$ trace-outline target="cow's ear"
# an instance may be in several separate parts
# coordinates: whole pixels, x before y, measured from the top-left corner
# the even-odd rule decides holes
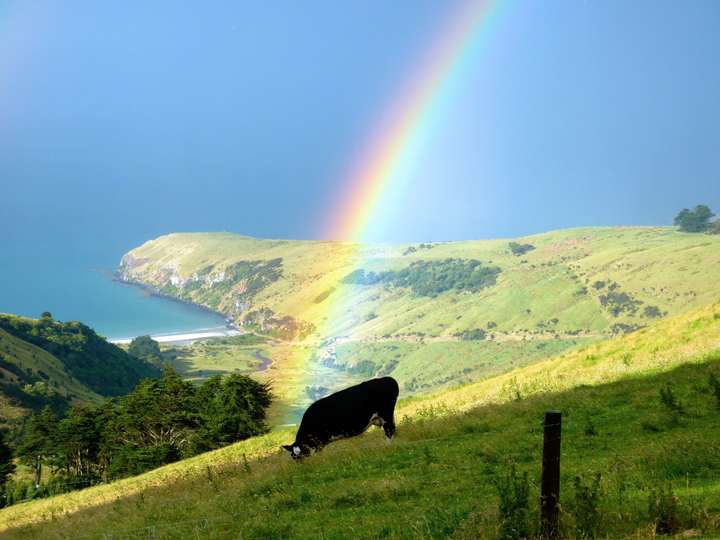
[[[286,450],[292,452],[293,450],[293,446],[291,445],[282,445],[281,447]]]

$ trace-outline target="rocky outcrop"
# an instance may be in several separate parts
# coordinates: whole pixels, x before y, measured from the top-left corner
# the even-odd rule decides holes
[[[135,259],[129,252],[121,260],[118,272],[121,278],[126,281],[131,281],[131,277],[141,275],[145,272],[136,273],[132,271],[142,266],[149,262],[150,259],[144,258]]]
[[[240,317],[240,325],[244,326],[248,326],[259,332],[288,341],[302,341],[315,331],[315,326],[309,322],[294,318],[288,315],[277,314],[267,308],[249,312]]]

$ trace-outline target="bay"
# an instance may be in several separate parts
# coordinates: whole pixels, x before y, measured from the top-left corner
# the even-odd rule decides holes
[[[112,252],[107,249],[73,249],[75,242],[64,242],[60,250],[58,243],[44,244],[36,237],[34,243],[12,242],[7,237],[0,244],[0,312],[39,319],[43,311],[49,311],[55,319],[63,322],[74,320],[82,322],[110,340],[122,340],[144,335],[160,335],[188,333],[224,328],[227,321],[221,316],[181,302],[150,296],[139,288],[118,283],[95,269],[113,270],[117,267],[111,261],[120,259],[124,252]]]

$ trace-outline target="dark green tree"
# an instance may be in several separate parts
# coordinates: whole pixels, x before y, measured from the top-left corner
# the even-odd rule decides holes
[[[14,474],[16,467],[13,461],[14,456],[12,450],[6,442],[2,430],[0,430],[0,486],[6,483],[12,474]]]
[[[707,232],[712,235],[719,235],[720,233],[720,220],[717,220],[711,224],[710,225]]]
[[[138,358],[143,359],[153,356],[159,358],[161,357],[161,353],[159,343],[147,335],[134,338],[131,342],[128,349],[128,353]]]
[[[116,449],[110,469],[113,474],[136,473],[178,460],[188,453],[190,438],[200,421],[195,402],[195,388],[191,383],[184,381],[170,366],[166,369],[163,379],[144,379],[132,394],[120,398],[114,419],[108,430],[109,444]]]
[[[34,414],[27,424],[22,442],[16,453],[20,463],[34,469],[35,485],[39,485],[42,475],[42,466],[50,463],[55,454],[54,436],[57,430],[57,419],[50,407],[46,406],[40,414]]]
[[[252,437],[267,433],[271,430],[265,422],[266,412],[273,398],[269,383],[260,383],[247,376],[238,374],[231,374],[223,379],[220,375],[209,378],[198,390],[199,406],[201,407],[202,423],[193,440],[194,451],[200,452],[222,447]]]
[[[716,215],[705,205],[697,205],[694,210],[684,209],[675,217],[674,224],[679,227],[680,232],[702,232],[706,230],[710,227],[709,220]]]
[[[75,404],[71,409],[67,417],[59,423],[55,441],[57,455],[55,463],[58,467],[62,468],[69,474],[78,475],[101,474],[100,453],[103,440],[103,424],[98,414],[98,409],[85,404]]]

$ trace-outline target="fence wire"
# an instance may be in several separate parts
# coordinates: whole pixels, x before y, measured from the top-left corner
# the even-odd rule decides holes
[[[353,497],[359,494],[391,488],[398,485],[416,482],[432,477],[438,477],[459,471],[470,471],[474,479],[496,476],[495,472],[481,473],[472,469],[479,467],[478,463],[474,462],[468,466],[447,468],[443,470],[333,495],[310,501],[283,505],[277,505],[219,516],[206,517],[190,520],[161,524],[118,531],[68,537],[64,540],[76,540],[94,538],[118,540],[137,538],[152,538],[161,533],[182,529],[199,532],[221,521],[234,520],[240,527],[241,518],[259,514],[284,511],[295,508],[316,506],[347,497]],[[577,421],[545,425],[540,423],[527,426],[497,430],[465,433],[441,437],[426,438],[409,441],[396,441],[389,445],[383,444],[361,446],[324,451],[313,455],[310,459],[318,459],[324,456],[344,453],[399,448],[415,445],[486,437],[524,431],[537,431],[556,426],[577,427],[582,423]],[[225,467],[257,465],[267,462],[293,460],[290,455],[284,456],[270,456],[249,460],[224,462],[211,465],[196,466],[183,470],[183,474],[201,469],[211,471]],[[611,453],[615,458],[640,459],[677,455],[677,451],[670,453],[650,453],[639,455],[626,455]],[[660,416],[678,416],[678,411],[648,412],[636,417],[634,421]],[[103,483],[113,480],[135,478],[141,475],[134,475],[112,479],[98,479]],[[683,412],[710,411],[706,408],[687,409]],[[73,485],[87,481],[79,481],[56,485]],[[568,459],[563,456],[561,463],[567,465]],[[599,451],[592,452],[590,456],[603,454]],[[602,422],[597,427],[603,428]],[[561,435],[554,440],[562,439]],[[571,467],[574,460],[570,460]],[[165,478],[170,477],[170,472]]]
[[[545,429],[546,425],[538,423],[532,426],[480,432],[474,432],[442,437],[421,439],[412,441],[393,441],[391,445],[383,444],[327,450],[313,454],[313,457],[366,450],[389,448],[399,446],[466,438],[478,436],[501,434],[522,431],[540,430]],[[215,469],[228,466],[243,466],[268,461],[289,461],[293,459],[289,454],[281,456],[269,456],[240,461],[228,461],[215,464],[194,466],[183,469],[183,475],[190,471],[205,470],[209,467]],[[54,487],[71,486],[81,484],[86,484],[90,487],[128,479],[137,478],[146,474],[151,474],[157,470],[125,476],[101,477],[90,478],[69,482],[50,484]],[[675,411],[665,411],[649,412],[634,419],[635,422],[647,418],[661,416],[676,417],[687,413],[702,412],[709,412],[714,409],[702,408],[684,409],[682,413]],[[564,421],[559,424],[566,428],[570,426],[577,426],[581,422],[573,421]],[[629,428],[625,433],[629,435],[634,433]],[[17,502],[25,502],[34,499],[28,498]],[[624,432],[614,431],[613,435],[617,435]],[[651,457],[657,454],[646,454]],[[9,492],[15,492],[13,487]],[[603,427],[602,424],[595,427]]]

